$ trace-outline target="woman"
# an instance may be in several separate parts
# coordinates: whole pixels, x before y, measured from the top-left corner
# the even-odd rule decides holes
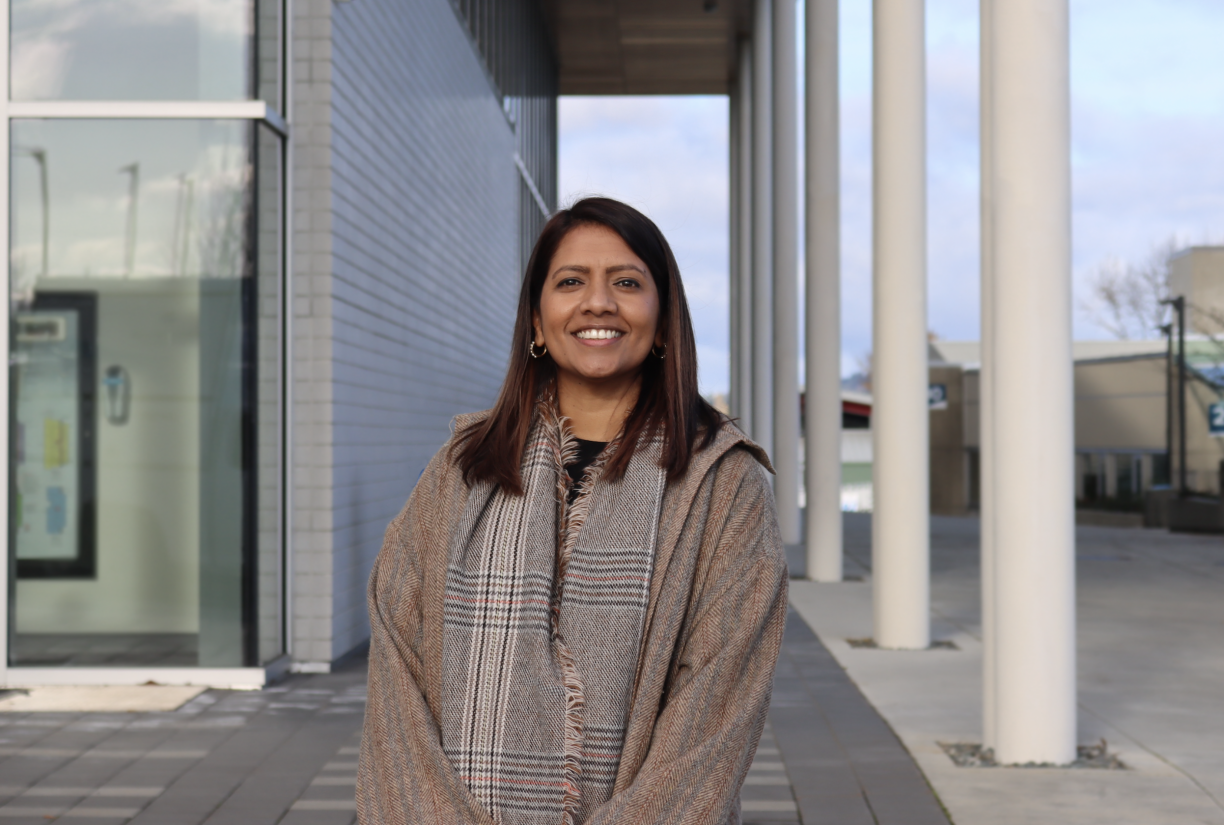
[[[523,280],[509,371],[494,409],[456,419],[455,436],[427,466],[403,512],[390,526],[370,582],[371,637],[369,691],[357,790],[359,820],[367,825],[642,825],[662,823],[739,823],[738,793],[763,728],[785,615],[787,577],[764,454],[697,394],[695,342],[677,265],[659,229],[640,212],[613,200],[591,197],[553,216],[541,233]]]

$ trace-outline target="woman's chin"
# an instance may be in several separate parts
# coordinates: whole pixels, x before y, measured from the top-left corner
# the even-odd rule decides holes
[[[588,383],[611,384],[633,380],[640,374],[640,365],[635,365],[627,368],[622,364],[579,363],[560,370],[563,377]]]

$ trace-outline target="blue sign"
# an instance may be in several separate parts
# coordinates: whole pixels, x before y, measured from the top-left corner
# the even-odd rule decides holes
[[[930,384],[928,388],[928,401],[929,409],[934,410],[942,410],[947,409],[948,403],[948,399],[947,388],[945,384]]]
[[[1224,403],[1217,402],[1208,406],[1208,413],[1209,435],[1215,436],[1224,437]]]

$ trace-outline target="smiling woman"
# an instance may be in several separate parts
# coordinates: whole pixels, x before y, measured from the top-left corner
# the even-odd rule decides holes
[[[513,493],[521,493],[520,464],[540,395],[551,395],[576,438],[600,441],[622,431],[618,448],[608,453],[605,474],[610,481],[620,478],[643,437],[661,439],[662,465],[673,482],[684,474],[694,451],[707,447],[726,422],[698,393],[696,342],[679,269],[668,243],[654,223],[632,207],[608,198],[587,198],[556,214],[544,227],[529,262],[520,296],[514,338],[510,368],[492,413],[457,438],[453,449],[467,481],[494,480]]]
[[[709,825],[739,822],[738,795],[764,723],[785,615],[787,577],[764,453],[698,395],[693,331],[675,258],[658,228],[646,216],[615,200],[590,197],[551,217],[534,248],[522,286],[509,370],[495,409],[456,419],[456,435],[428,466],[406,507],[390,527],[370,582],[371,636],[369,694],[357,792],[361,823],[471,823],[511,825],[645,825],[658,822]]]
[[[562,414],[569,418],[576,438],[608,442],[636,403],[642,365],[652,349],[665,358],[665,343],[659,319],[659,292],[645,264],[613,230],[594,224],[579,226],[566,235],[555,252],[540,296],[539,309],[533,312],[534,345],[546,349],[556,366],[558,397]]]

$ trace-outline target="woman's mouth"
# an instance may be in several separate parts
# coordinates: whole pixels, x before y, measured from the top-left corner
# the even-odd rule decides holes
[[[575,333],[575,336],[581,340],[606,340],[615,339],[621,337],[625,334],[623,331],[610,329],[584,329]]]

